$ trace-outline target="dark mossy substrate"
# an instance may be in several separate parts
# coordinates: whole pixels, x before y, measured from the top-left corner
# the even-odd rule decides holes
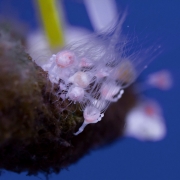
[[[47,78],[47,74],[31,60],[31,58],[25,51],[21,44],[20,40],[11,33],[6,33],[2,30],[0,30],[0,169],[10,170],[18,173],[26,171],[29,175],[34,175],[40,172],[49,174],[53,172],[57,173],[63,168],[65,168],[76,161],[91,150],[105,145],[115,140],[122,135],[124,124],[124,118],[128,111],[134,106],[136,99],[131,88],[127,88],[120,101],[111,105],[106,112],[104,118],[96,124],[88,125],[83,132],[76,137],[72,134],[76,132],[83,122],[82,113],[78,109],[72,113],[74,107],[72,105],[68,107],[68,111],[60,115],[60,111],[68,102],[61,103],[54,94],[57,87],[51,85]]]

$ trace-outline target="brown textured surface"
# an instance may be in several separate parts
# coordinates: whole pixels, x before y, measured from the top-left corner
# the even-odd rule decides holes
[[[12,36],[1,31],[0,32],[0,168],[17,172],[27,171],[30,174],[36,174],[39,172],[48,173],[55,172],[59,172],[61,168],[66,167],[75,162],[93,148],[97,148],[113,141],[122,135],[124,124],[124,117],[134,104],[136,99],[131,88],[126,89],[124,94],[119,102],[112,104],[105,113],[105,117],[99,122],[95,124],[88,125],[82,133],[77,136],[72,135],[79,128],[83,121],[82,113],[78,110],[68,115],[59,113],[59,110],[62,109],[62,105],[59,101],[55,102],[57,98],[53,93],[57,87],[52,87],[50,83],[47,79],[46,73],[44,72],[32,62],[29,56],[21,46],[20,43],[16,42]],[[69,106],[68,109],[70,111],[73,106]]]

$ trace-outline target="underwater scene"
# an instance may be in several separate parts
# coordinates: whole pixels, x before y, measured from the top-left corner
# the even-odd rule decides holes
[[[179,109],[180,103],[180,71],[180,14],[179,10],[180,4],[178,0],[149,1],[139,0],[28,0],[0,0],[0,179],[5,180],[15,179],[24,180],[36,179],[89,180],[176,180],[180,179],[180,114]]]

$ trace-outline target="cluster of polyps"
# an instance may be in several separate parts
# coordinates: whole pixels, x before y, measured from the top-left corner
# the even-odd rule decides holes
[[[52,55],[47,64],[45,64],[42,68],[49,73],[48,74],[49,78],[52,83],[58,84],[59,88],[58,94],[59,98],[63,101],[68,100],[74,103],[79,103],[82,110],[83,111],[84,121],[83,125],[80,127],[79,131],[74,134],[76,135],[83,131],[85,126],[90,123],[95,123],[101,120],[104,115],[105,111],[111,102],[115,102],[120,99],[124,91],[122,86],[127,85],[127,81],[129,81],[130,75],[133,72],[128,72],[130,64],[127,59],[122,60],[115,56],[109,55],[109,53],[101,49],[103,46],[95,46],[91,43],[91,47],[87,47],[90,45],[79,47],[74,46],[68,47],[66,49],[59,52],[55,55]],[[88,52],[95,47],[93,54]],[[122,72],[121,67],[123,66],[124,72]]]
[[[143,51],[137,53],[135,48],[131,50],[131,45],[127,39],[122,33],[122,25],[125,19],[126,14],[125,12],[114,27],[109,29],[107,32],[95,35],[89,37],[66,47],[55,55],[53,55],[46,64],[41,67],[48,72],[48,75],[51,82],[57,84],[59,87],[58,96],[62,101],[68,100],[71,102],[79,104],[83,112],[84,120],[83,124],[75,135],[81,133],[86,125],[90,123],[95,123],[101,120],[104,115],[104,113],[111,102],[115,102],[120,99],[124,91],[123,89],[133,82],[137,76],[144,68],[144,61],[147,66],[147,58]],[[146,54],[149,50],[152,53],[155,49],[151,48],[145,50]]]

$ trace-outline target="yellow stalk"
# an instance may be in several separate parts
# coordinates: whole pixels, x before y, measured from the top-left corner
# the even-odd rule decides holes
[[[41,18],[43,23],[44,28],[47,39],[51,48],[54,49],[58,47],[62,47],[64,45],[64,41],[62,25],[61,19],[57,9],[57,4],[56,0],[37,0],[39,6]]]

